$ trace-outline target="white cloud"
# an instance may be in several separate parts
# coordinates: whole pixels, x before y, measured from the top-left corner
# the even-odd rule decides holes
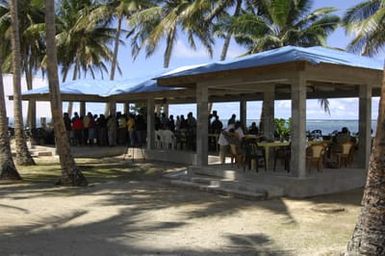
[[[10,117],[10,122],[12,122],[13,116],[14,115],[13,108],[13,101],[8,100],[8,96],[13,95],[13,79],[11,74],[3,74],[4,91],[6,98],[6,102],[5,100],[6,106],[7,116]],[[37,111],[37,117],[49,117],[51,116],[50,107],[49,103],[47,102],[38,102],[36,107]],[[33,80],[33,87],[36,88],[47,86],[47,83],[45,79],[35,77]],[[27,111],[28,103],[24,100],[22,106],[24,120],[25,119],[27,115]],[[27,88],[25,78],[22,78],[21,83],[21,90],[26,92]]]
[[[209,56],[209,54],[205,48],[198,44],[196,50],[194,50],[182,41],[180,40],[178,40],[175,45],[174,48],[173,56],[177,58],[191,59],[208,58]]]

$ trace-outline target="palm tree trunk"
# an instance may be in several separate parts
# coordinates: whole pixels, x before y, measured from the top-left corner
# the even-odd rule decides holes
[[[67,108],[67,112],[70,117],[72,116],[73,108],[73,103],[74,102],[70,101],[69,100]],[[78,69],[78,64],[76,63],[75,65],[72,79],[73,81],[77,79]]]
[[[221,54],[220,59],[222,61],[226,59],[227,54],[230,43],[232,37],[232,33],[228,32],[226,36],[224,42],[224,43]],[[237,4],[235,9],[233,17],[235,17],[239,16],[241,10],[242,4],[242,0],[237,0]]]
[[[20,49],[19,30],[17,0],[13,0],[10,2],[10,6],[12,25],[12,35],[11,39],[12,43],[12,68],[13,72],[14,108],[14,118],[16,146],[16,160],[17,164],[22,165],[34,165],[35,163],[28,150],[24,133],[23,124],[22,110],[21,89],[20,85],[21,85],[20,69],[21,61]]]
[[[110,80],[114,80],[116,69],[117,63],[117,59],[119,48],[120,41],[121,29],[123,16],[121,13],[118,18],[118,22],[117,31],[115,36],[114,49],[112,62],[111,67],[110,76]],[[109,114],[111,106],[111,102],[107,102],[105,106],[105,111],[104,111],[106,116]]]
[[[385,169],[385,154],[385,132],[383,127],[385,127],[385,69],[384,74],[381,91],[381,95],[379,105],[379,111],[376,134],[369,163],[367,179],[363,198],[361,203],[363,207],[362,208],[351,239],[347,248],[347,255],[385,255]]]
[[[36,101],[34,100],[29,100],[28,107],[27,123],[31,129],[34,128],[36,128]],[[26,69],[25,75],[26,79],[27,87],[28,90],[32,90],[33,88],[33,77],[32,64],[30,63],[28,63]]]
[[[172,52],[173,46],[174,41],[176,33],[176,28],[172,29],[171,33],[169,33],[167,37],[166,48],[164,56],[164,68],[168,68],[169,66]]]
[[[7,120],[6,115],[6,110],[4,93],[4,89],[2,73],[1,67],[3,62],[0,59],[0,180],[22,180],[16,168],[12,157],[9,139],[8,132]]]
[[[85,186],[88,184],[86,179],[76,164],[72,156],[69,142],[67,138],[64,122],[62,116],[62,104],[60,92],[58,76],[57,59],[55,36],[55,17],[54,0],[45,0],[45,12],[46,34],[48,74],[51,108],[57,146],[57,151],[59,156],[62,174],[57,184],[79,186]]]

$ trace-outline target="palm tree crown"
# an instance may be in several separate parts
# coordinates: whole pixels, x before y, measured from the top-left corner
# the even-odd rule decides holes
[[[331,7],[325,7],[311,11],[313,1],[309,0],[259,0],[240,16],[234,18],[228,26],[228,30],[234,33],[237,42],[246,47],[249,53],[253,53],[276,48],[288,45],[293,45],[305,47],[319,45],[326,45],[326,40],[329,34],[333,32],[338,26],[340,20],[338,16],[331,14],[336,10]]]
[[[385,0],[371,0],[369,1],[365,1],[349,9],[344,16],[343,20],[343,24],[349,34],[354,34],[354,39],[347,48],[353,51],[366,55],[376,55],[385,45]]]

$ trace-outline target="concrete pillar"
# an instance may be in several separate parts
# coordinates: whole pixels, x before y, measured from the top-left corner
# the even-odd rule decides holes
[[[270,90],[266,90],[264,93],[263,103],[262,107],[263,115],[263,128],[262,126],[264,136],[266,136],[268,140],[269,139],[274,139],[274,112],[275,112],[274,108],[275,90],[273,86]]]
[[[371,146],[371,109],[372,85],[361,85],[359,89],[359,137],[358,160],[358,167],[363,168],[367,168],[368,166],[370,154]]]
[[[130,112],[130,104],[131,103],[127,102],[125,103],[124,104],[124,113],[126,114]]]
[[[165,103],[167,104],[164,104],[162,105],[163,113],[165,113],[166,117],[170,116],[169,115],[169,104]]]
[[[197,157],[197,166],[208,166],[208,114],[209,116],[208,107],[208,87],[200,84],[197,84],[196,94],[197,108],[197,130],[196,135]]]
[[[303,74],[300,72],[298,79],[293,79],[291,86],[292,113],[291,114],[292,118],[291,129],[291,155],[290,170],[293,176],[301,178],[306,177],[306,111],[306,81]]]
[[[240,102],[240,120],[241,124],[245,127],[243,128],[247,128],[247,101],[243,99]]]
[[[36,101],[34,100],[29,100],[28,105],[28,126],[32,129],[36,128]]]
[[[86,114],[86,102],[82,101],[80,102],[80,106],[79,115],[81,116],[85,116]]]
[[[161,105],[157,104],[155,106],[155,111],[154,111],[159,117],[160,115]]]
[[[154,100],[150,98],[148,99],[147,100],[147,149],[149,150],[154,149],[155,135],[155,127],[154,109],[155,107]]]
[[[116,102],[114,101],[110,101],[108,105],[109,105],[109,115],[114,116],[116,116]]]

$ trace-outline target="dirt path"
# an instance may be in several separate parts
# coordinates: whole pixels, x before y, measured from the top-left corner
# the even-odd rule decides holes
[[[278,199],[258,202],[228,198],[193,190],[169,186],[157,180],[115,180],[96,184],[87,188],[64,188],[49,186],[45,183],[34,182],[0,186],[0,255],[202,255],[336,255],[344,249],[353,229],[358,212],[360,199],[362,191],[353,191],[346,193],[303,200]],[[323,206],[344,208],[341,212],[325,213],[313,210]]]

